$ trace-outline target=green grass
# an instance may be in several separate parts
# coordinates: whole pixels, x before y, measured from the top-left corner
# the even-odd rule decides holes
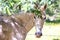
[[[43,25],[49,26],[47,25],[52,26],[54,26],[52,27],[59,25],[60,25],[60,23],[55,23],[49,22],[45,22],[45,24]]]
[[[57,19],[53,21],[47,20],[46,19],[45,25],[54,25],[52,26],[56,25],[60,25],[60,18],[55,18]]]

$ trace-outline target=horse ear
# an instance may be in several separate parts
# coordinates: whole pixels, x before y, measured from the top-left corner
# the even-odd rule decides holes
[[[43,11],[47,8],[47,4],[46,4],[40,7],[41,12],[42,11]]]
[[[34,7],[35,8],[37,9],[38,7],[38,3],[33,3],[35,4]]]
[[[47,4],[45,4],[44,7],[45,10],[47,8]]]

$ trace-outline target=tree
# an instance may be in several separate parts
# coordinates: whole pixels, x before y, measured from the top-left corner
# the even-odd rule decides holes
[[[59,3],[60,5],[60,0],[0,0],[0,11],[1,13],[10,15],[16,13],[20,12],[21,11],[25,11],[25,12],[29,11],[33,11],[34,10],[34,3],[36,3],[40,5],[40,6],[44,4],[47,4],[48,6],[46,12],[47,14],[51,16],[52,14],[53,16],[56,9],[59,11],[60,9],[59,10],[60,6]],[[31,10],[32,8],[33,10]],[[57,11],[57,13],[58,13],[58,12]]]

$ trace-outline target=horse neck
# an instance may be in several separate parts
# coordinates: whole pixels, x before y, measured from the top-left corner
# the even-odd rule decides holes
[[[33,27],[34,25],[34,14],[30,13],[31,14],[26,14],[25,17],[27,18],[23,19],[26,21],[26,25],[24,26],[26,29],[28,33]],[[28,21],[27,22],[27,20],[28,20]]]
[[[30,15],[28,12],[27,14],[23,14],[15,16],[15,19],[16,17],[18,21],[19,19],[19,23],[20,21],[23,26],[23,28],[24,26],[28,33],[30,30],[31,30],[34,25],[34,16],[31,12]]]

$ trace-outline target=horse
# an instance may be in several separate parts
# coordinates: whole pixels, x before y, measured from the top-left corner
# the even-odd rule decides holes
[[[45,18],[46,20],[45,8],[46,10],[46,5],[44,5],[40,7],[41,12],[42,16],[42,18],[36,17],[36,15],[32,13],[24,13],[24,12],[20,14],[17,14],[9,16],[0,16],[0,40],[25,40],[27,34],[35,25],[36,27],[36,34],[35,32],[36,37],[41,37],[42,35],[42,30],[44,22]]]

